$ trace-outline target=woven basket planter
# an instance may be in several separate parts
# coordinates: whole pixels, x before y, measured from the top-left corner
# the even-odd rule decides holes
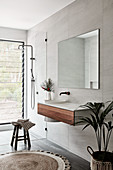
[[[113,164],[112,166],[111,162],[106,162],[96,161],[96,160],[92,158],[91,163],[91,170],[113,170]]]
[[[113,161],[112,157],[113,159],[113,153],[109,152],[107,152],[107,156],[105,160],[105,161],[102,161],[97,159],[96,160],[97,156],[101,155],[101,156],[105,154],[106,153],[102,151],[100,152],[98,151],[94,152],[92,148],[89,146],[88,145],[87,149],[91,156],[91,162],[90,167],[91,165],[91,170],[113,170],[113,165],[109,160],[110,159]],[[108,160],[106,161],[107,158]]]

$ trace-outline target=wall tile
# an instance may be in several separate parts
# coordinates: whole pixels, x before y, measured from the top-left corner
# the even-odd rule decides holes
[[[110,38],[111,34],[113,37],[113,2],[111,5],[107,6],[108,7],[104,9],[103,12],[103,32],[104,40],[106,37],[106,39]]]
[[[95,29],[100,28],[102,23],[102,2],[101,0],[97,1],[99,0],[94,1],[96,0],[89,1],[91,0],[85,0],[83,4],[83,1],[81,0],[74,2],[72,6],[71,4],[68,9],[69,13],[68,17],[69,23],[68,28],[69,26],[69,37],[74,35],[78,35]]]
[[[28,43],[34,43],[34,38],[37,33],[41,31],[47,32],[48,41],[47,44],[47,61],[46,66],[47,72],[45,73],[40,70],[40,74],[43,74],[43,77],[51,77],[55,84],[55,97],[58,98],[61,91],[70,91],[71,93],[69,99],[72,103],[83,104],[89,101],[104,101],[111,100],[113,97],[113,66],[113,0],[76,0],[76,1],[47,19],[34,27],[28,31]],[[82,89],[60,88],[58,86],[58,42],[65,39],[93,30],[99,28],[100,30],[100,89],[96,90],[86,89]],[[45,124],[41,119],[36,118],[36,115],[31,118],[37,121],[37,127],[38,123],[48,127],[47,138],[52,141],[68,149],[72,152],[88,160],[90,158],[86,150],[86,146],[89,145],[96,149],[93,133],[90,128],[83,132],[81,131],[81,127],[76,127],[70,126],[66,124],[60,123],[49,123]],[[44,66],[42,60],[40,59],[41,64],[36,63],[40,67]],[[36,108],[34,112],[29,111],[31,115],[31,113],[36,113]],[[40,133],[42,133],[41,126],[39,128]],[[110,144],[110,148],[112,148],[113,144]],[[37,98],[37,102],[41,99]],[[42,54],[40,51],[40,58]],[[29,89],[31,85],[28,85]],[[29,84],[30,84],[30,79],[29,80]]]
[[[70,126],[69,129],[69,150],[74,153],[75,153],[80,156],[84,158],[85,159],[90,161],[90,156],[88,152],[87,151],[87,146],[91,146],[94,150],[97,150],[96,141],[95,135],[92,128],[90,127],[83,131],[84,130],[82,130],[84,126],[82,125],[78,125],[80,126],[74,126],[76,127]],[[90,139],[90,140],[87,140],[87,144],[86,141],[86,137],[87,135],[87,139]]]
[[[69,135],[68,137],[69,133],[68,131],[69,127],[69,126],[63,123],[59,122],[60,123],[56,122],[54,123],[47,123],[48,132],[47,135],[47,139],[52,141],[60,145],[61,146],[65,147],[67,150],[69,146],[69,140],[68,142]]]
[[[103,7],[106,11],[107,6],[109,9],[109,6],[113,4],[113,0],[103,0]]]

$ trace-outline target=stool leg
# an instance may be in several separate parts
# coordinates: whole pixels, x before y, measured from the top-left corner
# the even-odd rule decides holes
[[[15,150],[17,150],[17,148],[18,136],[19,126],[17,126],[16,132],[15,145]]]
[[[11,142],[11,146],[13,146],[14,139],[16,128],[16,126],[14,126],[14,129],[12,138]]]
[[[24,128],[24,142],[26,145],[26,132]]]
[[[27,131],[28,144],[28,148],[30,149],[31,145],[30,141],[29,132]]]

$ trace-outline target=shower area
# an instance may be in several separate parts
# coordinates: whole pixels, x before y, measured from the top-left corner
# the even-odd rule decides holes
[[[30,58],[32,57],[31,52],[31,48],[29,47],[27,47],[27,118],[28,118],[33,122],[36,124],[33,128],[33,133],[36,135],[38,135],[45,138],[46,136],[46,132],[45,130],[46,126],[46,122],[44,121],[44,117],[38,114],[37,113],[37,105],[39,102],[43,102],[46,98],[46,91],[44,91],[41,87],[42,82],[44,82],[47,78],[47,63],[51,61],[47,60],[47,44],[48,42],[46,41],[47,37],[47,33],[42,31],[37,31],[34,33],[33,31],[33,34],[28,32],[28,37],[27,44],[31,44],[33,47],[33,58],[35,58],[35,60],[33,60],[33,76],[32,75],[32,70],[31,72],[32,66],[32,61]],[[34,101],[30,99],[34,99],[35,97],[35,105],[33,110],[31,103]],[[35,82],[33,84],[32,80],[34,75]],[[35,86],[35,95],[33,95],[34,91],[34,84]]]
[[[22,42],[13,41],[5,40],[0,40],[0,124],[7,124],[18,119],[23,117],[24,115],[24,52],[21,50],[17,50],[19,45],[24,45],[24,43]]]

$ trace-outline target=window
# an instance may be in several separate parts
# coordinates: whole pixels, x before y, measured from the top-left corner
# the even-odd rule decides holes
[[[18,46],[21,45],[23,45],[23,42],[8,41],[4,40],[0,40],[0,124],[8,123],[12,121],[14,121],[20,118],[22,118],[22,116],[24,113],[24,71],[24,52],[23,54],[21,50],[18,50]]]

